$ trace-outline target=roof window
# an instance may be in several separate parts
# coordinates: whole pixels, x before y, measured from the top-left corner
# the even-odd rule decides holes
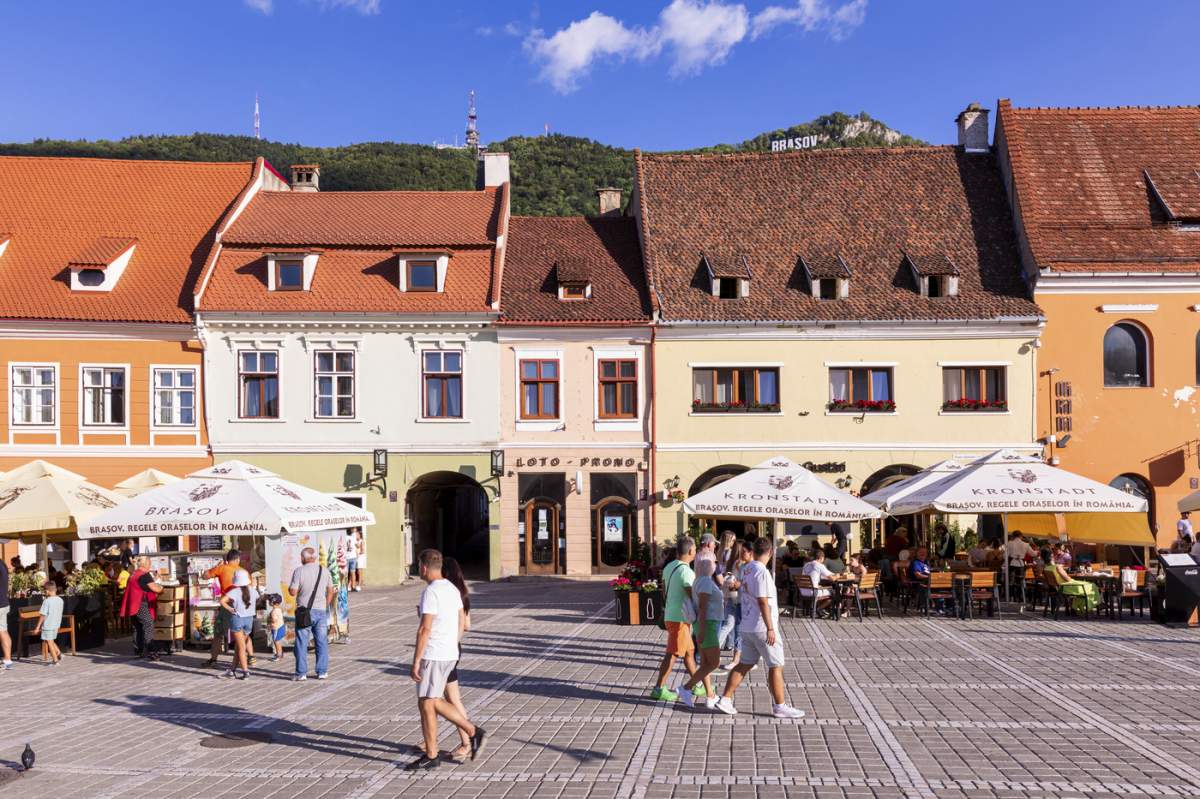
[[[109,292],[116,286],[133,255],[137,244],[137,239],[132,237],[102,236],[94,240],[80,253],[68,262],[72,291]]]
[[[1156,167],[1152,175],[1149,169],[1143,171],[1148,189],[1168,222],[1192,229],[1200,224],[1200,172],[1195,169],[1165,169]]]
[[[320,252],[283,252],[268,255],[268,290],[273,291],[305,291],[310,290]]]
[[[848,298],[851,270],[840,255],[810,254],[800,257],[800,264],[808,280],[812,297],[824,301]]]
[[[449,259],[449,253],[427,253],[398,253],[398,284],[400,291],[408,293],[444,293]]]
[[[586,262],[577,258],[564,258],[555,262],[555,275],[558,298],[563,301],[577,301],[590,299],[592,295],[591,271]]]
[[[957,267],[944,253],[917,253],[905,251],[904,257],[909,266],[916,281],[921,296],[937,299],[958,296],[959,273]]]
[[[702,253],[702,260],[710,278],[710,290],[712,295],[721,299],[737,299],[749,296],[752,276],[746,256],[742,254],[723,255],[710,253]]]

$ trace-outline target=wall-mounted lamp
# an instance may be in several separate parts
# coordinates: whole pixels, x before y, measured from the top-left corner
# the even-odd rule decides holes
[[[664,488],[669,489],[667,490],[679,488],[680,478],[677,474],[673,478],[669,478],[663,481]]]
[[[504,475],[505,459],[505,454],[503,450],[499,449],[494,449],[490,451],[491,465],[490,469],[492,477],[500,477]]]
[[[388,475],[388,453],[386,449],[375,449],[373,452],[373,477],[386,478]]]
[[[853,484],[853,479],[851,475],[847,474],[845,477],[837,479],[835,482],[836,487],[842,490],[845,490]]]

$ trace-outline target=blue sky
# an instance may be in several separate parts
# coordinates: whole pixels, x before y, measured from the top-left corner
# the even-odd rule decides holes
[[[993,107],[997,97],[1009,97],[1018,105],[1182,104],[1198,102],[1200,3],[1018,2],[987,4],[907,0],[713,0],[414,2],[410,0],[0,0],[0,109],[0,142],[40,138],[115,138],[140,133],[250,133],[254,95],[261,94],[264,138],[318,145],[387,140],[430,143],[462,136],[467,90],[476,89],[484,141],[551,130],[654,151],[735,141],[835,110],[871,113],[899,130],[938,143],[953,138],[953,115],[971,100]]]

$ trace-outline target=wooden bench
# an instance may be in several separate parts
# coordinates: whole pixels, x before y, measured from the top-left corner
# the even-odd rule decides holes
[[[21,657],[29,658],[29,639],[34,637],[40,615],[39,608],[33,607],[27,607],[19,610],[18,636],[20,640]],[[71,654],[76,656],[76,627],[74,614],[63,614],[62,623],[56,634],[69,633]]]

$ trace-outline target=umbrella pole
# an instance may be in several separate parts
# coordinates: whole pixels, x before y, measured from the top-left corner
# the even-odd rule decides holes
[[[50,572],[48,562],[48,550],[47,537],[45,531],[42,531],[41,536],[42,559],[43,563],[43,570],[48,577]]]
[[[1009,558],[1007,553],[1008,533],[1009,524],[1008,523],[1008,513],[1002,514],[1002,524],[1005,550],[1004,551],[1003,562],[1005,585],[1005,602],[1011,602],[1010,585],[1009,579],[1010,569]]]

